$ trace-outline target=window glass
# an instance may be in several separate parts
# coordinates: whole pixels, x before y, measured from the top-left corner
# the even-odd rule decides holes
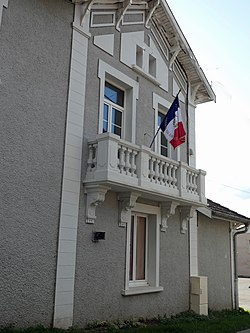
[[[168,142],[165,136],[162,132],[161,130],[160,137],[160,144],[159,142],[160,147],[159,152],[160,150],[160,154],[167,157],[168,155]],[[165,116],[163,113],[159,112],[158,115],[158,125],[159,127],[162,122]]]
[[[104,97],[108,99],[110,101],[118,105],[123,107],[124,105],[124,92],[118,88],[114,86],[107,82],[105,82],[105,88]]]
[[[104,104],[103,117],[103,133],[107,132],[108,130],[108,105],[106,104]]]
[[[136,280],[144,280],[145,278],[145,264],[146,244],[146,218],[144,217],[138,217],[137,220],[137,230],[136,235],[137,233],[136,244]]]
[[[112,117],[111,132],[120,136],[121,136],[121,132],[122,118],[122,112],[114,108],[112,108]]]
[[[130,239],[130,256],[129,277],[130,281],[140,281],[146,279],[146,244],[147,222],[146,217],[142,216],[132,216],[131,224]]]

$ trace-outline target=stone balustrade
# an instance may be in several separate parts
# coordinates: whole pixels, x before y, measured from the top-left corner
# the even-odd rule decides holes
[[[85,184],[92,183],[115,185],[121,188],[131,188],[135,191],[139,191],[160,197],[168,197],[175,199],[183,200],[187,202],[206,204],[205,191],[205,172],[202,170],[198,170],[189,166],[185,163],[175,161],[155,153],[147,147],[143,146],[138,146],[122,140],[116,135],[109,133],[104,133],[97,136],[97,140],[88,142],[88,156],[86,177],[84,181]]]

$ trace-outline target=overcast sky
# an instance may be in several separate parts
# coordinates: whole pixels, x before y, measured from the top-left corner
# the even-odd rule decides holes
[[[196,110],[196,151],[197,167],[207,171],[206,182],[206,196],[211,199],[250,218],[250,151],[249,147],[250,139],[250,9],[250,0],[194,0],[190,1],[184,0],[167,0],[170,7],[191,47],[200,65],[205,73],[215,92],[217,101],[198,106]]]

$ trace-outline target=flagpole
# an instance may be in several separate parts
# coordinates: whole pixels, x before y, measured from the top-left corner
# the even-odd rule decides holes
[[[151,148],[159,131],[160,130],[160,126],[159,126],[156,133],[155,134],[149,147],[150,148]],[[179,94],[181,91],[181,89],[180,89],[175,97],[176,98]],[[166,117],[165,115],[164,119]]]

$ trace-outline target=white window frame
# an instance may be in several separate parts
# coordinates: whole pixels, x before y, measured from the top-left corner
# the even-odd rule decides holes
[[[111,133],[112,133],[112,110],[113,108],[121,112],[122,114],[121,133],[121,138],[124,137],[125,126],[124,121],[124,106],[123,107],[109,100],[104,96],[104,100],[103,107],[104,109],[104,104],[108,105],[108,132]],[[126,105],[125,104],[126,92],[122,88],[107,80],[104,82],[106,82],[117,88],[122,91],[123,91],[124,95],[124,101],[123,105]],[[103,130],[102,131],[103,133]]]
[[[155,228],[155,240],[149,240],[149,234],[148,229],[147,232],[148,243],[147,246],[147,256],[149,256],[148,248],[153,247],[154,253],[154,258],[151,257],[151,265],[149,267],[149,259],[147,259],[145,269],[145,280],[131,281],[129,276],[130,270],[130,246],[131,224],[131,220],[127,224],[126,260],[125,279],[125,288],[121,292],[123,296],[128,296],[137,294],[141,294],[158,292],[163,291],[163,287],[159,286],[159,273],[160,251],[160,235],[161,215],[161,211],[160,207],[136,203],[136,204],[132,211],[131,215],[143,216],[147,216],[148,222],[150,218],[154,218]],[[149,274],[151,277],[153,281],[149,282]],[[149,228],[149,221],[148,223],[147,229]],[[152,264],[153,259],[153,266]]]
[[[125,90],[124,103],[123,132],[121,138],[127,141],[135,144],[136,132],[136,101],[139,95],[139,83],[118,70],[103,61],[99,58],[98,75],[100,82],[100,91],[99,114],[99,128],[98,130],[99,134],[103,132],[103,115],[104,95],[105,83],[106,81],[119,88]]]
[[[166,114],[167,112],[171,106],[172,103],[171,103],[157,94],[153,93],[153,108],[155,112],[155,132],[153,133],[156,133],[159,127],[158,124],[158,116],[159,112],[164,113],[163,111],[166,110]],[[160,144],[160,135],[157,135],[157,136],[154,143],[154,151],[159,154],[161,155]],[[169,142],[168,145],[168,158],[172,158],[173,160],[173,156],[174,152],[172,147]],[[179,161],[180,161],[180,147],[177,147],[176,150],[176,160]]]
[[[134,280],[129,280],[129,287],[135,287],[144,286],[148,286],[147,280],[148,260],[147,254],[148,250],[148,215],[141,213],[132,213],[131,216],[131,220],[133,215],[134,219],[134,224],[133,243],[134,247],[133,256],[133,273],[132,271],[133,277],[136,273],[136,253],[137,229],[138,228],[134,226],[137,225],[137,217],[142,217],[146,218],[146,231],[145,250],[145,278],[144,280],[140,280],[132,279]],[[130,232],[131,230],[131,225],[130,227]]]
[[[100,82],[100,91],[99,114],[99,125],[98,134],[102,133],[103,110],[104,98],[105,81],[107,81],[121,89],[125,89],[124,104],[124,113],[123,122],[124,126],[123,133],[121,139],[122,139],[135,144],[136,130],[136,101],[139,96],[139,83],[123,73],[111,66],[99,58],[98,75]]]

